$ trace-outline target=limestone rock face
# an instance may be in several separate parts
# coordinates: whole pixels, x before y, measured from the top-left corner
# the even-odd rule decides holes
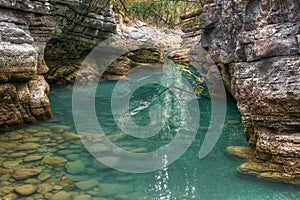
[[[43,76],[49,69],[44,60],[44,51],[48,52],[49,63],[54,65],[51,61],[52,57],[61,62],[67,62],[72,64],[70,60],[75,61],[82,59],[95,45],[109,36],[115,29],[114,16],[109,8],[87,9],[88,5],[84,1],[64,0],[66,1],[54,0],[38,0],[34,1],[28,0],[24,1],[18,0],[14,1],[6,0],[0,1],[0,67],[0,132],[8,130],[24,124],[31,123],[51,117],[50,104],[47,95],[49,92],[49,87]]]
[[[226,86],[237,101],[239,109],[242,115],[246,138],[254,149],[256,157],[261,160],[268,161],[282,165],[280,173],[284,173],[296,178],[300,178],[300,145],[299,141],[300,135],[300,16],[300,4],[298,0],[275,1],[261,0],[232,1],[226,0],[218,0],[214,3],[206,5],[203,10],[201,26],[202,30],[201,46],[207,49],[221,70]]]
[[[116,23],[116,30],[114,34],[102,41],[103,35],[97,41],[90,36],[75,39],[80,41],[80,45],[74,46],[74,42],[68,39],[69,35],[60,34],[58,37],[63,38],[52,38],[47,45],[45,53],[45,59],[50,69],[46,76],[48,83],[73,83],[75,80],[79,82],[96,82],[100,79],[105,80],[124,80],[129,79],[125,76],[133,72],[146,72],[161,69],[162,65],[162,50],[167,49],[180,48],[182,32],[180,30],[174,31],[163,28],[153,27],[140,21],[136,21],[124,25],[115,13]],[[95,60],[92,55],[90,60],[86,57],[87,54],[91,55],[95,54]],[[77,38],[83,32],[76,32]],[[66,41],[72,44],[64,44]],[[85,27],[82,31],[87,30]],[[91,53],[90,49],[94,49]],[[97,35],[96,33],[91,35]]]

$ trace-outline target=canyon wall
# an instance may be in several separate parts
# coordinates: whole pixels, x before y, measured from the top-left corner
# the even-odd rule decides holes
[[[115,32],[116,27],[114,21],[114,16],[109,8],[92,9],[80,1],[74,0],[0,0],[0,61],[0,132],[26,124],[49,118],[51,117],[50,104],[47,95],[49,91],[49,86],[45,80],[43,75],[49,70],[44,60],[44,54],[46,46],[51,55],[48,55],[49,61],[55,60],[57,64],[67,62],[75,62],[84,58],[94,46],[108,37]]]
[[[249,143],[253,147],[257,161],[269,162],[275,164],[272,170],[282,176],[300,178],[300,53],[300,0],[216,0],[213,4],[207,4],[203,9],[199,26],[202,30],[200,45],[209,52],[221,71],[226,86],[236,100],[240,111],[245,129],[245,135]]]

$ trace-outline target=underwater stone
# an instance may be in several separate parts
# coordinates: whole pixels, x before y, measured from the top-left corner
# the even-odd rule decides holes
[[[38,177],[39,180],[42,181],[49,180],[47,179],[51,178],[51,174],[47,173],[41,173]]]
[[[10,157],[15,158],[23,157],[27,155],[27,153],[25,152],[16,152],[18,153],[14,153],[10,154]]]
[[[89,195],[85,195],[87,194],[84,195],[80,195],[74,198],[74,200],[90,200],[93,198]]]
[[[89,180],[89,176],[87,175],[76,175],[66,174],[66,176],[70,179],[75,182],[82,181],[84,181]]]
[[[98,181],[96,180],[86,180],[88,181],[84,181],[76,183],[75,185],[78,189],[86,191],[87,190],[89,190],[97,186],[98,185]]]
[[[100,190],[104,196],[110,196],[115,195],[119,193],[123,194],[133,192],[134,190],[134,188],[132,186],[124,184],[101,184],[100,182],[99,187]]]
[[[63,191],[61,191],[57,193],[52,196],[51,200],[70,200],[71,198],[71,194],[67,192]]]
[[[8,174],[12,174],[14,171],[11,169],[4,169],[0,168],[0,174],[5,174],[3,175]]]
[[[18,199],[18,195],[14,193],[9,194],[5,195],[3,199],[6,200],[6,199],[9,200],[13,200]]]
[[[78,154],[70,154],[65,156],[68,160],[72,161],[76,160],[79,156]]]
[[[39,146],[39,144],[37,143],[23,143],[25,144],[18,145],[17,149],[20,150],[33,150],[38,148]]]
[[[248,159],[252,159],[256,156],[254,156],[254,151],[250,147],[240,146],[230,146],[226,148],[226,152],[227,152],[236,156],[240,157],[241,158]]]
[[[65,133],[64,136],[65,139],[71,141],[76,140],[80,140],[80,136],[78,134],[69,132],[67,133]]]
[[[20,180],[21,180],[32,177],[39,175],[42,171],[43,170],[39,169],[35,168],[36,169],[19,169],[15,170],[15,171],[12,175],[15,179]]]
[[[2,176],[0,176],[0,181],[8,181],[11,177],[11,175],[10,174],[6,174]]]
[[[240,172],[248,174],[258,174],[262,172],[278,172],[282,171],[282,165],[274,164],[275,163],[261,162],[257,162],[249,161],[239,166],[237,170]]]
[[[45,155],[41,162],[45,164],[53,165],[57,165],[66,163],[67,161],[66,159],[61,157],[55,156],[46,155],[46,157]]]
[[[44,157],[43,156],[37,155],[29,155],[24,158],[24,162],[31,162],[40,160]]]
[[[11,169],[12,169],[19,165],[22,161],[23,160],[15,160],[13,161],[6,161],[2,163],[4,168]]]
[[[78,174],[85,171],[85,167],[84,163],[80,160],[77,160],[73,162],[68,162],[66,165],[66,169],[68,173],[73,174]]]
[[[49,192],[53,191],[52,190],[52,185],[48,183],[42,183],[44,184],[40,184],[38,187],[38,190],[37,191],[42,194]]]
[[[41,182],[41,181],[37,179],[33,178],[29,178],[25,180],[24,183],[29,184],[37,185],[42,183]]]
[[[237,125],[241,123],[239,120],[228,120],[226,123],[230,125]]]
[[[19,194],[23,196],[27,196],[33,194],[37,189],[37,187],[33,185],[29,184],[25,184],[27,185],[23,185],[15,187],[15,191]]]

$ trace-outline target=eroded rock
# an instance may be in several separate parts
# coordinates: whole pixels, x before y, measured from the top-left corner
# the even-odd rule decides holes
[[[299,29],[300,11],[299,2],[292,0],[288,0],[283,3],[279,1],[238,1],[234,4],[228,0],[222,0],[204,6],[201,18],[200,26],[202,30],[200,46],[206,49],[220,70],[226,86],[236,100],[242,116],[246,139],[254,150],[255,158],[268,163],[268,167],[272,167],[281,174],[265,172],[267,177],[273,174],[284,179],[287,175],[296,179],[300,179],[300,147],[299,143],[300,111],[299,107],[300,99],[300,62]],[[253,162],[251,167],[262,167],[261,163],[256,166]],[[250,167],[249,163],[243,167]]]
[[[55,75],[56,65],[54,61],[67,67],[60,75],[53,80],[62,79],[61,75],[72,80],[77,74],[71,75],[70,69],[73,63],[79,63],[91,49],[111,35],[116,29],[113,15],[111,10],[104,5],[85,13],[87,9],[86,5],[80,1],[51,1],[5,1],[0,2],[1,11],[0,24],[1,37],[0,38],[0,52],[1,56],[0,63],[0,132],[9,130],[16,127],[42,120],[47,119],[51,117],[50,104],[47,96],[49,92],[49,86],[43,76],[48,70],[48,65],[52,66],[50,74]],[[46,53],[50,51],[51,53],[47,55],[48,63],[46,64],[44,58],[44,53],[46,47]],[[48,81],[53,81],[49,76]]]

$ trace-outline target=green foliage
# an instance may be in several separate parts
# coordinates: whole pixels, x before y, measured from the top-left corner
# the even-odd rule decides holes
[[[136,18],[147,22],[151,24],[162,25],[166,25],[169,27],[173,27],[180,24],[180,15],[196,10],[202,9],[202,7],[206,2],[206,0],[113,0],[113,3],[115,11],[120,12],[120,11],[126,13],[126,15],[132,18]]]
[[[151,24],[162,25],[166,25],[171,28],[175,26],[180,24],[180,15],[193,11],[201,10],[204,4],[212,1],[210,0],[82,0],[82,8],[83,12],[87,14],[92,11],[93,12],[100,12],[103,8],[113,5],[113,8],[116,13],[120,13],[123,17],[123,21],[129,22],[129,18],[142,20]]]

